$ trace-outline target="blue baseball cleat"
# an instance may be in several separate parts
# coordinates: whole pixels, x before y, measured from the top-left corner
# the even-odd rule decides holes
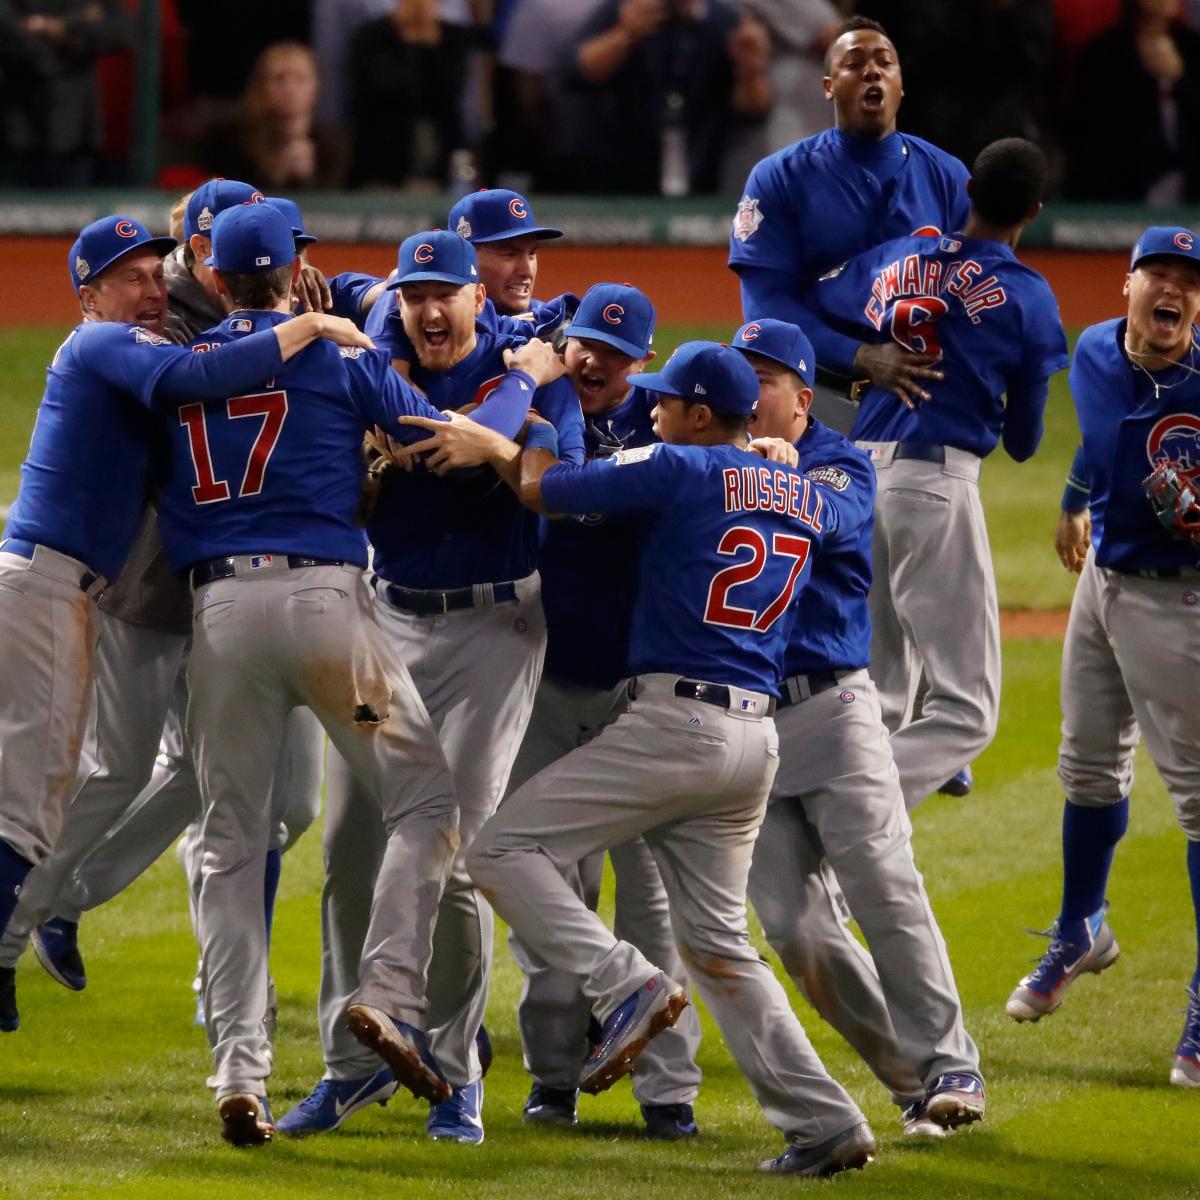
[[[1189,990],[1189,1003],[1182,1037],[1176,1049],[1170,1076],[1170,1083],[1175,1086],[1189,1088],[1200,1088],[1200,992]]]
[[[945,1130],[951,1130],[983,1119],[986,1102],[983,1081],[978,1075],[969,1072],[941,1074],[928,1088],[923,1103],[928,1119]]]
[[[973,775],[971,766],[967,765],[953,776],[937,789],[938,794],[943,794],[958,798],[965,797],[971,793],[973,786]]]
[[[347,1026],[359,1041],[380,1056],[391,1069],[397,1082],[405,1087],[417,1098],[439,1104],[451,1098],[451,1087],[429,1049],[426,1033],[373,1007],[361,1004],[351,1004],[346,1011]]]
[[[903,1109],[901,1116],[904,1137],[918,1137],[943,1139],[952,1131],[933,1120],[928,1111],[926,1098],[923,1097]]]
[[[758,1169],[765,1172],[797,1175],[801,1177],[827,1177],[847,1170],[861,1169],[874,1160],[876,1149],[875,1141],[868,1124],[862,1123],[814,1147],[803,1148],[792,1145],[776,1158],[758,1162]]]
[[[1084,922],[1082,935],[1075,941],[1059,937],[1059,925],[1057,920],[1046,936],[1051,937],[1050,945],[1033,972],[1023,978],[1011,994],[1006,1004],[1006,1012],[1016,1021],[1035,1021],[1057,1009],[1069,984],[1081,974],[1101,972],[1114,963],[1119,955],[1119,948],[1105,917],[1106,907],[1102,907]]]
[[[233,1145],[240,1147],[263,1144],[271,1140],[275,1130],[266,1096],[262,1095],[257,1096],[247,1093],[232,1093],[218,1100],[218,1110],[222,1123],[222,1137]]]
[[[16,968],[0,967],[0,1033],[8,1033],[17,1031],[20,1024],[19,1011],[17,1005],[15,983]]]
[[[528,1124],[565,1127],[574,1126],[577,1122],[577,1105],[578,1091],[574,1089],[555,1089],[534,1081],[523,1109],[522,1120]]]
[[[331,1131],[338,1128],[354,1113],[374,1103],[384,1106],[399,1087],[390,1068],[385,1067],[370,1077],[347,1080],[324,1079],[318,1082],[311,1094],[285,1114],[276,1125],[278,1132],[295,1137],[302,1137]]]
[[[485,1139],[481,1113],[485,1087],[481,1079],[461,1087],[454,1088],[449,1099],[441,1103],[432,1105],[427,1125],[427,1136],[434,1141],[452,1141],[466,1145],[477,1145]]]
[[[673,1141],[697,1136],[699,1132],[692,1105],[687,1103],[652,1105],[641,1104],[641,1110],[645,1125],[645,1134],[648,1139]]]
[[[582,1091],[595,1094],[605,1090],[623,1076],[632,1072],[637,1059],[649,1040],[665,1029],[673,1026],[689,1003],[686,991],[660,971],[624,1000],[602,1024],[600,1039],[584,1062],[579,1086]]]
[[[31,941],[37,959],[48,974],[63,986],[74,991],[83,991],[87,984],[85,968],[77,943],[78,923],[55,917],[38,926],[31,932]]]

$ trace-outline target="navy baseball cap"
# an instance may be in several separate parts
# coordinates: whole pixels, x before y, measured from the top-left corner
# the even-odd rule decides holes
[[[456,233],[443,230],[421,232],[408,237],[399,247],[396,277],[386,285],[386,290],[395,290],[405,283],[431,281],[463,285],[479,284],[477,260],[473,246]]]
[[[1148,227],[1132,249],[1130,271],[1135,270],[1142,261],[1151,257],[1167,257],[1183,259],[1200,266],[1200,240],[1193,231],[1185,227]]]
[[[264,195],[250,184],[239,181],[220,178],[214,178],[202,184],[192,193],[185,210],[183,227],[185,240],[197,234],[209,237],[216,217],[223,211],[236,205],[247,204],[260,204],[265,202]]]
[[[483,244],[529,234],[543,240],[563,237],[563,230],[538,225],[528,201],[519,193],[505,189],[484,189],[465,196],[454,205],[449,214],[448,224],[451,229],[474,244]]]
[[[725,412],[748,415],[754,411],[759,395],[758,378],[745,356],[731,347],[712,342],[692,341],[679,346],[660,372],[639,374],[634,381],[639,388],[706,404],[711,408]]]
[[[291,264],[297,255],[291,223],[278,209],[266,203],[239,205],[225,210],[218,215],[212,226],[212,255],[205,260],[205,264],[221,271],[240,274],[274,269]]]
[[[603,283],[594,285],[584,294],[572,322],[563,332],[565,336],[601,341],[636,359],[644,358],[652,346],[655,323],[655,309],[648,297],[638,289],[628,284]]]
[[[779,363],[800,376],[806,386],[812,388],[815,376],[815,357],[810,340],[798,326],[777,320],[765,319],[746,323],[736,333],[731,346],[740,351],[756,353]]]
[[[298,204],[289,198],[283,197],[265,197],[265,203],[279,210],[289,222],[292,228],[296,248],[297,252],[319,240],[316,236],[307,234],[304,226],[302,212]]]
[[[178,245],[172,237],[154,237],[138,220],[111,214],[92,223],[82,230],[68,253],[68,266],[74,290],[78,293],[82,285],[90,282],[113,262],[134,250],[150,249],[163,257]]]

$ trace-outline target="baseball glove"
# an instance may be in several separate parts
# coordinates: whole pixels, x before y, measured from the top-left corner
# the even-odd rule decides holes
[[[1200,497],[1192,483],[1185,478],[1176,467],[1166,462],[1160,462],[1142,483],[1158,521],[1174,536],[1200,545]]]

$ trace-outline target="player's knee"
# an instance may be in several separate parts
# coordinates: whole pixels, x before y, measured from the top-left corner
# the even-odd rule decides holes
[[[1061,754],[1058,767],[1058,775],[1067,800],[1071,803],[1086,807],[1105,807],[1117,804],[1130,793],[1132,786],[1132,771],[1119,764],[1101,764],[1086,762]]]
[[[1182,796],[1175,796],[1175,802],[1178,822],[1187,839],[1191,842],[1200,842],[1200,792],[1192,792]]]

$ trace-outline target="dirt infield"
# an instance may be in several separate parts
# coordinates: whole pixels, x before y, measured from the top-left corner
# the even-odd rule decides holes
[[[1034,638],[1058,638],[1065,634],[1068,614],[1067,610],[1007,610],[1000,613],[1001,636],[1007,639]]]
[[[731,331],[741,317],[737,280],[725,267],[726,251],[718,247],[576,247],[552,246],[542,257],[538,294],[554,295],[567,290],[579,293],[594,281],[632,282],[654,298],[662,324],[729,324]],[[77,314],[66,275],[66,258],[71,242],[67,238],[0,237],[0,325],[71,325]],[[1078,327],[1111,317],[1122,309],[1120,290],[1127,262],[1124,254],[1030,251],[1024,260],[1046,275],[1059,300],[1064,324]],[[328,272],[352,270],[384,274],[394,265],[394,251],[386,246],[322,242],[311,251],[312,261]]]

